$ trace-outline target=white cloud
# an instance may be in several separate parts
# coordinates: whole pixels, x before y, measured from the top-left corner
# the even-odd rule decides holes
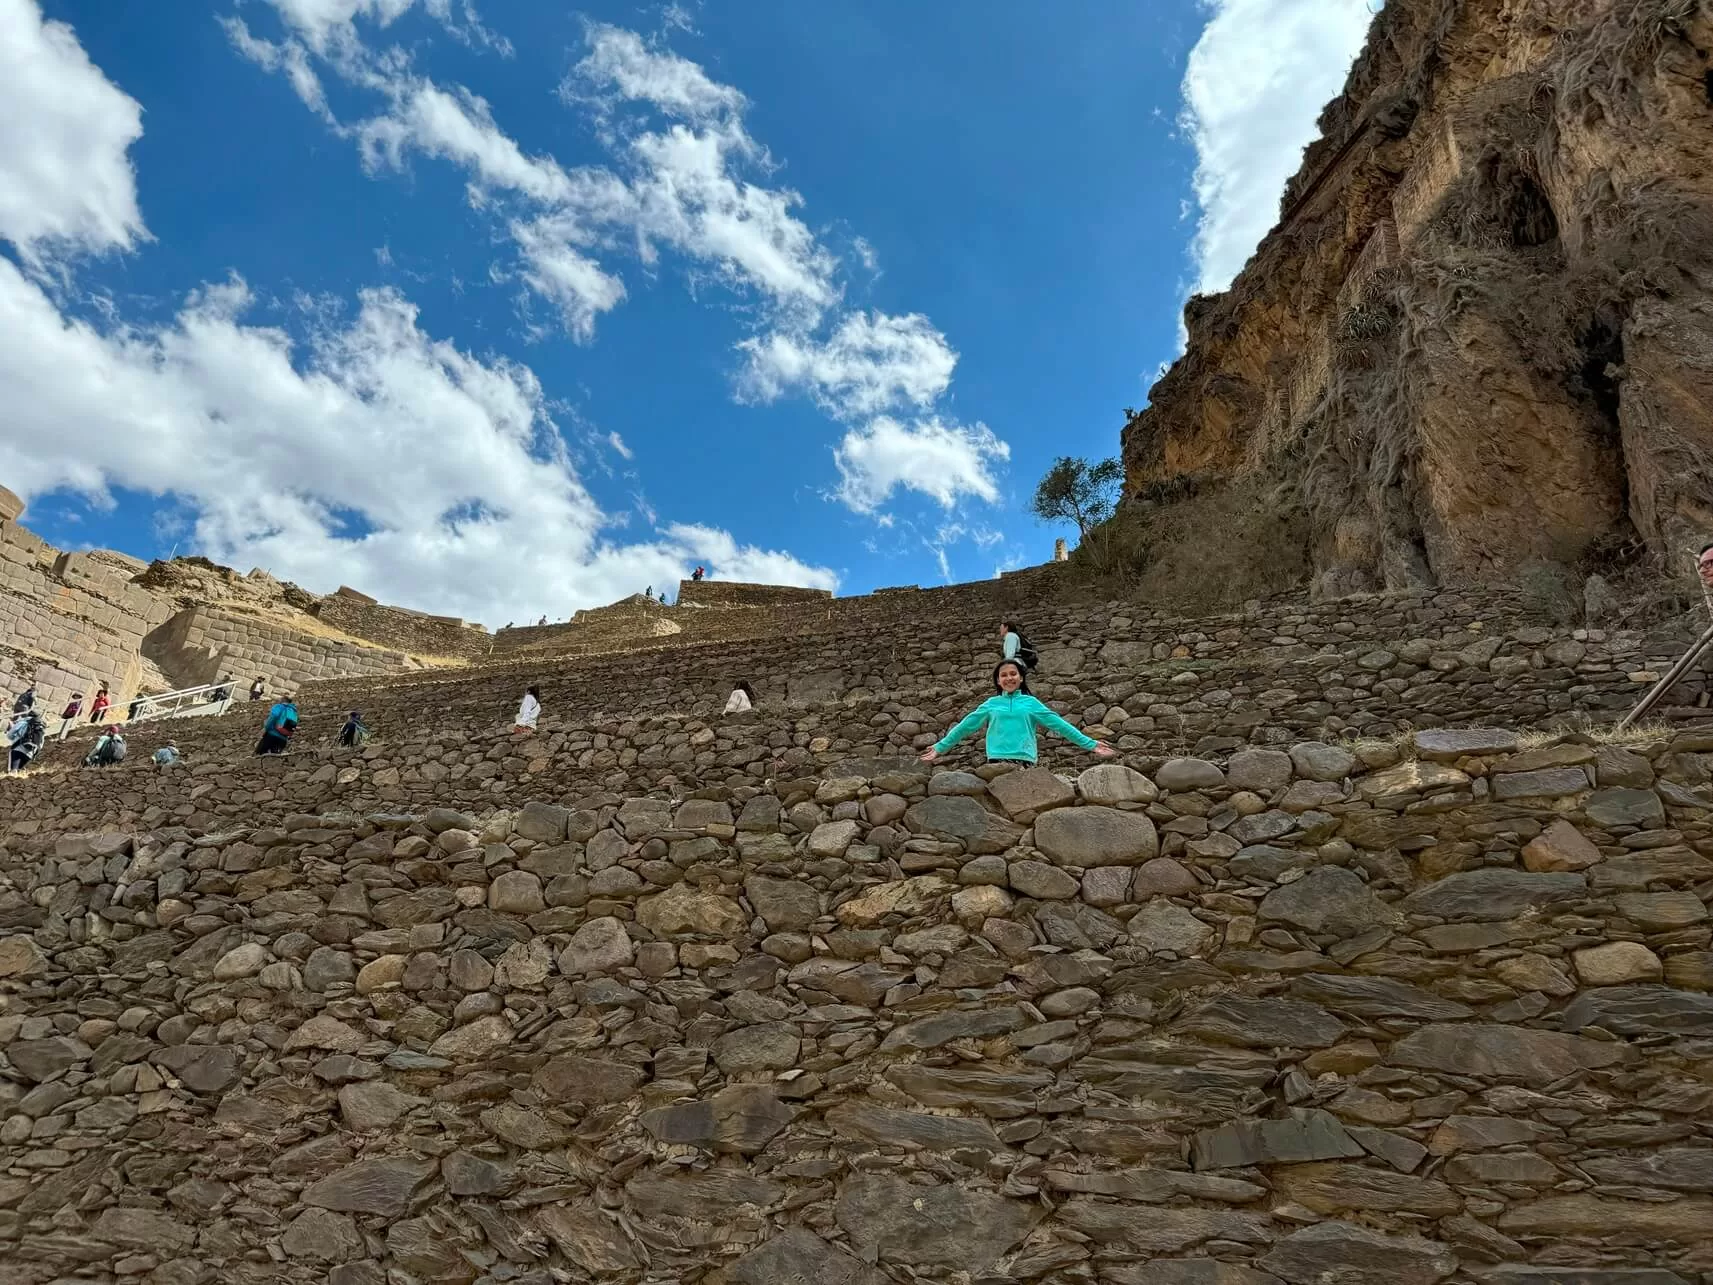
[[[1368,0],[1202,0],[1213,15],[1190,55],[1183,86],[1183,119],[1199,154],[1194,184],[1201,214],[1194,250],[1201,293],[1225,290],[1278,218],[1283,185],[1300,166],[1302,149],[1316,138],[1316,122],[1323,106],[1340,92],[1353,59],[1361,47],[1372,18]]]
[[[370,170],[404,166],[413,154],[446,160],[467,172],[473,204],[493,207],[516,249],[516,262],[494,266],[494,279],[521,281],[530,296],[552,303],[571,338],[590,341],[600,317],[627,298],[624,281],[604,260],[628,248],[649,269],[669,250],[681,257],[692,282],[712,277],[747,299],[759,298],[757,335],[737,345],[745,360],[736,382],[740,399],[768,403],[790,393],[805,393],[840,420],[873,422],[847,433],[834,454],[842,478],[837,497],[871,515],[902,486],[948,505],[965,496],[998,502],[992,468],[1010,452],[985,426],[966,427],[931,417],[906,426],[882,412],[929,414],[948,388],[958,357],[944,335],[922,314],[841,313],[840,263],[799,215],[801,195],[770,180],[776,163],[744,127],[745,95],[709,77],[702,67],[620,28],[592,22],[584,27],[587,49],[559,89],[566,103],[594,109],[612,164],[566,167],[551,155],[530,155],[503,129],[486,101],[463,86],[440,86],[416,74],[400,50],[375,55],[362,47],[349,20],[356,9],[382,25],[406,0],[269,0],[297,10],[291,21],[349,84],[382,97],[383,109],[350,129]],[[878,270],[874,248],[858,237],[852,250],[870,273]]]
[[[615,430],[608,433],[607,438],[609,445],[623,458],[628,461],[634,459],[634,453],[624,440],[620,433]]]
[[[627,295],[622,280],[603,271],[597,262],[574,247],[581,234],[560,230],[562,219],[551,216],[534,221],[512,224],[511,231],[523,257],[523,278],[529,287],[558,308],[566,332],[579,341],[586,342],[593,338],[595,320],[600,314],[616,307]]]
[[[100,251],[129,248],[148,235],[137,201],[135,175],[126,151],[142,132],[141,105],[110,82],[90,61],[72,29],[62,22],[45,21],[37,0],[0,0],[0,237],[12,242],[26,262],[36,267],[58,250]]]
[[[415,0],[264,0],[277,11],[283,23],[308,47],[322,57],[348,54],[360,45],[355,23],[360,18],[384,30],[414,6]],[[465,44],[489,47],[506,56],[512,52],[508,41],[483,27],[470,0],[424,0],[425,11]]]
[[[193,295],[171,325],[101,330],[66,316],[10,262],[0,261],[0,385],[9,389],[9,430],[0,447],[0,475],[26,496],[65,486],[103,502],[114,485],[178,498],[195,511],[194,546],[241,567],[260,565],[319,590],[350,582],[386,600],[493,622],[608,602],[648,582],[664,584],[699,560],[732,579],[763,575],[784,582],[831,587],[835,575],[779,552],[743,546],[724,531],[674,526],[653,539],[622,546],[602,537],[609,522],[572,469],[534,373],[504,359],[481,360],[421,331],[414,306],[393,290],[366,291],[357,314],[344,324],[311,318],[307,342],[297,347],[283,331],[244,323],[251,294],[238,280]]]
[[[838,576],[827,568],[808,567],[789,555],[740,545],[724,530],[697,525],[674,524],[665,528],[663,536],[677,548],[695,552],[695,556],[707,562],[716,578],[757,583],[794,585],[807,588],[837,589]]]
[[[243,21],[235,17],[224,17],[219,20],[234,48],[244,56],[267,70],[284,74],[300,99],[311,111],[330,124],[334,123],[321,81],[312,66],[308,50],[297,41],[273,42],[254,36]]]
[[[605,24],[590,24],[586,33],[589,51],[561,86],[561,95],[571,101],[583,101],[592,89],[599,99],[603,90],[629,101],[646,101],[671,114],[699,121],[726,113],[740,113],[747,103],[740,91],[711,80],[700,66],[678,55],[650,50],[636,33]]]
[[[741,342],[738,347],[747,357],[739,382],[741,396],[759,402],[772,402],[789,391],[806,391],[825,409],[842,418],[858,418],[901,407],[927,408],[948,389],[958,357],[942,334],[921,313],[904,316],[858,312],[848,314],[824,343],[806,334],[776,331]]]
[[[873,512],[900,487],[921,493],[949,508],[965,495],[996,504],[1001,496],[991,468],[1009,458],[1009,447],[982,424],[966,426],[931,418],[909,425],[883,415],[862,428],[849,429],[834,455],[842,478],[837,497],[857,512]]]

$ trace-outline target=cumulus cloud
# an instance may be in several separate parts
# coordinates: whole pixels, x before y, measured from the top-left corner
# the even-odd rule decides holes
[[[606,91],[628,101],[645,101],[673,115],[697,121],[740,111],[746,106],[746,98],[736,89],[711,80],[700,66],[680,56],[649,48],[638,34],[606,24],[591,24],[586,31],[589,52],[561,85],[561,96],[571,102],[592,101],[601,106]]]
[[[618,525],[583,487],[535,373],[521,363],[474,354],[422,330],[416,308],[396,290],[365,290],[353,314],[323,299],[302,301],[295,333],[249,320],[257,299],[238,277],[193,292],[170,322],[129,325],[110,308],[99,324],[67,313],[19,263],[0,255],[0,386],[8,390],[7,432],[0,436],[0,476],[27,498],[66,489],[108,506],[119,487],[167,497],[193,548],[241,567],[260,565],[319,590],[354,582],[389,600],[494,623],[607,602],[649,583],[665,584],[699,561],[720,574],[831,588],[835,573],[705,526],[672,526],[626,544],[611,538]],[[93,67],[69,27],[42,22],[32,0],[0,0],[0,232],[26,261],[39,248],[125,249],[144,235],[127,148],[141,132],[139,108]],[[353,6],[296,0],[305,19],[353,11]],[[46,124],[28,140],[39,154],[23,156],[15,122]],[[5,64],[21,48],[27,56],[17,68]]]
[[[847,315],[824,342],[806,334],[776,331],[739,343],[747,361],[739,381],[741,395],[757,402],[772,402],[788,392],[805,391],[825,409],[841,418],[854,418],[906,406],[926,409],[948,389],[958,357],[942,333],[924,316],[857,312]]]
[[[37,0],[0,0],[0,237],[12,242],[26,262],[36,267],[57,251],[128,249],[148,234],[140,211],[128,148],[142,133],[141,105],[113,84],[90,61],[72,29],[62,22],[45,20]]]
[[[1199,154],[1194,186],[1201,213],[1194,248],[1199,293],[1225,290],[1278,219],[1282,187],[1300,166],[1302,150],[1316,138],[1316,122],[1323,106],[1340,92],[1353,59],[1360,50],[1372,18],[1369,0],[1202,0],[1212,16],[1190,55],[1183,85],[1183,121]]]
[[[996,504],[1001,496],[992,469],[1009,458],[1009,447],[982,424],[962,425],[934,417],[909,425],[884,415],[846,433],[834,456],[842,478],[837,497],[852,509],[865,514],[876,510],[900,488],[916,491],[949,508],[966,496]]]
[[[319,590],[350,582],[390,600],[494,623],[607,602],[649,583],[669,582],[698,560],[729,577],[763,574],[778,582],[833,587],[835,574],[780,552],[744,546],[724,531],[683,525],[630,545],[607,539],[608,519],[578,479],[532,371],[502,359],[481,359],[421,330],[414,306],[393,290],[366,291],[355,315],[343,321],[312,318],[301,346],[281,330],[246,323],[252,293],[238,280],[197,292],[169,325],[108,330],[68,317],[9,261],[0,260],[0,382],[10,390],[9,429],[0,446],[0,476],[27,496],[66,487],[101,501],[116,486],[176,497],[194,510],[193,543],[213,557],[242,567],[260,565]]]
[[[484,99],[462,86],[437,84],[415,73],[400,50],[374,53],[363,48],[351,23],[358,15],[382,26],[409,4],[401,0],[269,0],[296,9],[288,20],[301,47],[322,57],[352,86],[379,95],[384,105],[362,121],[335,129],[356,141],[371,172],[404,166],[415,156],[445,160],[466,172],[472,201],[499,216],[517,256],[497,271],[555,309],[565,332],[580,343],[592,341],[599,319],[627,298],[625,282],[610,260],[627,251],[650,269],[667,253],[679,256],[691,281],[716,280],[757,306],[757,333],[736,345],[743,361],[735,381],[739,400],[763,403],[805,394],[840,421],[869,423],[846,434],[834,453],[842,482],[831,494],[859,512],[871,513],[902,488],[950,505],[965,497],[995,502],[999,494],[992,473],[1009,451],[985,426],[965,427],[933,417],[959,357],[925,315],[842,310],[841,263],[801,218],[802,195],[773,181],[777,165],[745,126],[746,96],[691,61],[610,24],[585,24],[585,50],[559,88],[567,105],[592,111],[611,163],[569,167],[549,155],[530,155],[505,131]],[[285,55],[261,52],[234,34],[234,46],[266,67],[290,73]],[[854,251],[867,272],[878,271],[874,247],[856,237]],[[909,425],[881,415],[888,412],[923,416]]]

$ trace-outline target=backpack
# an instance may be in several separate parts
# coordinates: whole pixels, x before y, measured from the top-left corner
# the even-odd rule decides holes
[[[116,739],[109,744],[107,763],[117,763],[125,759],[127,750],[126,742]]]
[[[1021,663],[1027,670],[1033,671],[1039,666],[1039,654],[1023,635],[1018,634],[1018,645],[1015,659]]]

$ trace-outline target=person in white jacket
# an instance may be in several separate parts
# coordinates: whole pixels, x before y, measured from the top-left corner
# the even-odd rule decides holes
[[[514,730],[519,732],[535,730],[542,711],[538,687],[530,686],[522,698],[515,721]]]
[[[746,681],[739,681],[729,697],[723,712],[729,714],[746,712],[753,709],[755,696],[753,689]]]

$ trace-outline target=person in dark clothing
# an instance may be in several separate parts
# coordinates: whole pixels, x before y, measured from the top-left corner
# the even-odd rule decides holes
[[[35,698],[35,690],[33,686],[20,694],[13,703],[11,711],[15,714],[24,714],[33,709]]]
[[[14,730],[8,749],[8,770],[13,773],[23,770],[39,753],[45,743],[46,725],[40,714],[32,709],[26,713],[22,721],[23,726]]]
[[[102,735],[82,762],[85,767],[102,767],[116,764],[124,759],[127,748],[122,734],[115,730],[109,730]]]
[[[338,745],[348,747],[357,747],[362,745],[369,736],[369,729],[362,723],[360,711],[351,711],[339,735]]]
[[[699,565],[693,570],[692,577],[693,582],[701,582],[705,574],[705,568]]]
[[[288,695],[273,706],[264,724],[263,732],[255,751],[255,755],[276,755],[285,753],[295,732],[299,719],[294,697]]]
[[[229,675],[222,679],[222,685],[212,693],[212,700],[217,703],[231,700],[234,689],[233,681]]]

